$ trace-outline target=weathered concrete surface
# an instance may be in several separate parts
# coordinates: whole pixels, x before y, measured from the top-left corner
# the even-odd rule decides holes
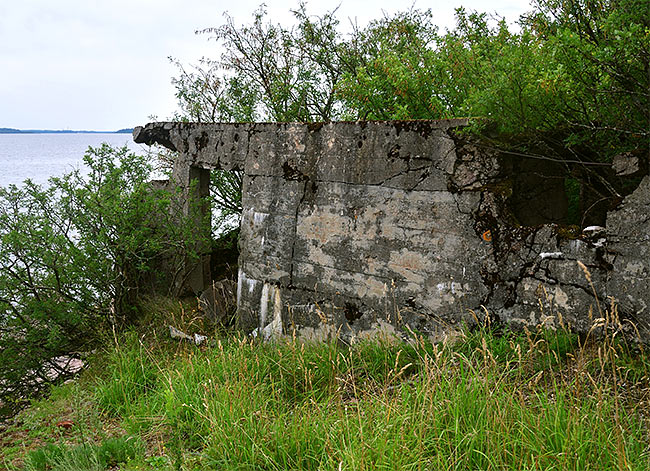
[[[180,152],[172,177],[189,192],[191,180],[199,180],[198,193],[203,194],[207,170],[216,168],[244,171],[237,300],[239,325],[266,338],[294,332],[306,338],[321,338],[333,335],[358,336],[371,332],[396,334],[410,330],[435,337],[453,325],[490,315],[515,325],[569,324],[585,332],[606,304],[607,288],[630,295],[624,302],[642,318],[647,317],[648,282],[637,283],[632,275],[621,278],[624,288],[613,285],[607,243],[599,231],[568,237],[555,225],[520,227],[521,219],[530,224],[561,219],[566,212],[566,197],[557,194],[563,184],[556,169],[543,168],[537,163],[515,163],[458,136],[464,120],[387,122],[205,124],[153,123],[134,131],[135,142],[158,143]],[[649,195],[628,197],[620,216],[622,222],[633,218],[646,225],[635,232],[624,232],[625,222],[618,223],[615,267],[647,276],[648,218],[642,214]],[[541,175],[552,183],[542,187],[533,199],[515,193]],[[194,267],[190,282],[198,292],[207,285],[205,264]],[[633,241],[645,237],[645,259],[638,268],[631,257]]]
[[[633,323],[645,339],[650,339],[650,176],[646,176],[636,190],[624,200],[617,210],[610,212],[607,219],[608,245],[609,259],[612,265],[612,269],[607,279],[607,294],[618,300],[620,316]]]
[[[488,305],[489,311],[502,321],[520,326],[533,327],[542,323],[552,327],[571,326],[582,332],[588,331],[595,318],[602,317],[599,313],[605,306],[604,296],[607,269],[602,259],[605,248],[599,234],[583,234],[580,238],[568,239],[562,235],[559,226],[548,225],[514,230],[508,227],[501,227],[501,236],[507,240],[495,242],[495,263],[490,267],[486,279],[493,288]]]

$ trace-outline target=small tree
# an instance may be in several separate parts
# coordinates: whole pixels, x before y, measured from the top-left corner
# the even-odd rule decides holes
[[[133,321],[137,310],[137,296],[142,293],[146,280],[156,276],[153,268],[163,261],[170,276],[163,280],[173,290],[183,276],[186,258],[198,256],[193,253],[197,243],[196,217],[182,217],[175,207],[181,200],[173,192],[154,189],[149,183],[151,169],[145,158],[130,153],[127,148],[117,149],[104,145],[96,149],[90,148],[84,159],[90,171],[87,175],[78,170],[59,178],[52,178],[45,188],[28,181],[21,187],[0,188],[0,403],[22,397],[46,384],[54,377],[69,373],[62,357],[88,348],[105,326],[120,326]]]

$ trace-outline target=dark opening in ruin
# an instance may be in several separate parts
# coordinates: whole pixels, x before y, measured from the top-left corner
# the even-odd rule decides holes
[[[523,226],[536,226],[544,224],[574,225],[582,228],[595,225],[605,226],[608,211],[614,209],[625,197],[636,189],[646,171],[641,165],[633,174],[617,175],[615,169],[606,163],[596,162],[562,162],[534,157],[504,155],[501,159],[504,179],[508,184],[507,209],[515,224]]]
[[[211,240],[210,263],[211,279],[217,281],[225,278],[236,280],[239,254],[238,240],[239,236],[239,228],[242,210],[241,196],[242,184],[242,173],[238,171],[218,170],[212,170],[210,174],[209,191],[209,198],[211,214]]]
[[[569,224],[569,201],[565,188],[566,169],[564,165],[549,161],[515,156],[508,156],[504,161],[505,170],[511,181],[511,195],[508,199],[509,208],[518,224],[525,226],[533,226],[552,223],[563,224]]]
[[[210,256],[210,265],[211,277],[213,281],[218,281],[225,278],[233,280],[237,279],[239,251],[238,243],[239,235],[239,228],[221,234],[216,238],[212,240]]]

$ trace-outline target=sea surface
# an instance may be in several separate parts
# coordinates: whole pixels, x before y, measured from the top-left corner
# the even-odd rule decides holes
[[[116,147],[127,146],[136,153],[146,153],[148,148],[134,143],[131,134],[101,133],[19,134],[0,134],[0,186],[18,185],[28,178],[39,184],[45,184],[51,176],[60,176],[77,168],[83,170],[83,157],[89,146],[98,147],[104,142]]]

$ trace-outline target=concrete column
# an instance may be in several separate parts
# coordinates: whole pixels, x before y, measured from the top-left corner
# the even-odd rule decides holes
[[[200,260],[186,258],[183,280],[179,292],[186,292],[190,291],[197,294],[205,289],[211,281],[210,264],[210,205],[208,201],[210,180],[210,170],[190,165],[187,159],[180,155],[175,164],[173,175],[173,179],[182,189],[182,196],[184,200],[181,206],[184,217],[191,216],[195,218],[197,231],[204,230],[205,242],[199,242],[194,249],[200,254]]]
[[[197,223],[197,230],[202,229],[206,231],[204,234],[206,241],[200,244],[196,250],[202,255],[198,262],[188,263],[189,272],[187,280],[187,287],[191,289],[195,294],[201,292],[209,285],[211,280],[210,265],[210,247],[211,209],[208,199],[209,195],[210,175],[210,170],[192,166],[190,169],[190,188],[191,192],[188,199],[191,208],[192,202],[202,201],[199,206],[199,211],[196,215]]]

